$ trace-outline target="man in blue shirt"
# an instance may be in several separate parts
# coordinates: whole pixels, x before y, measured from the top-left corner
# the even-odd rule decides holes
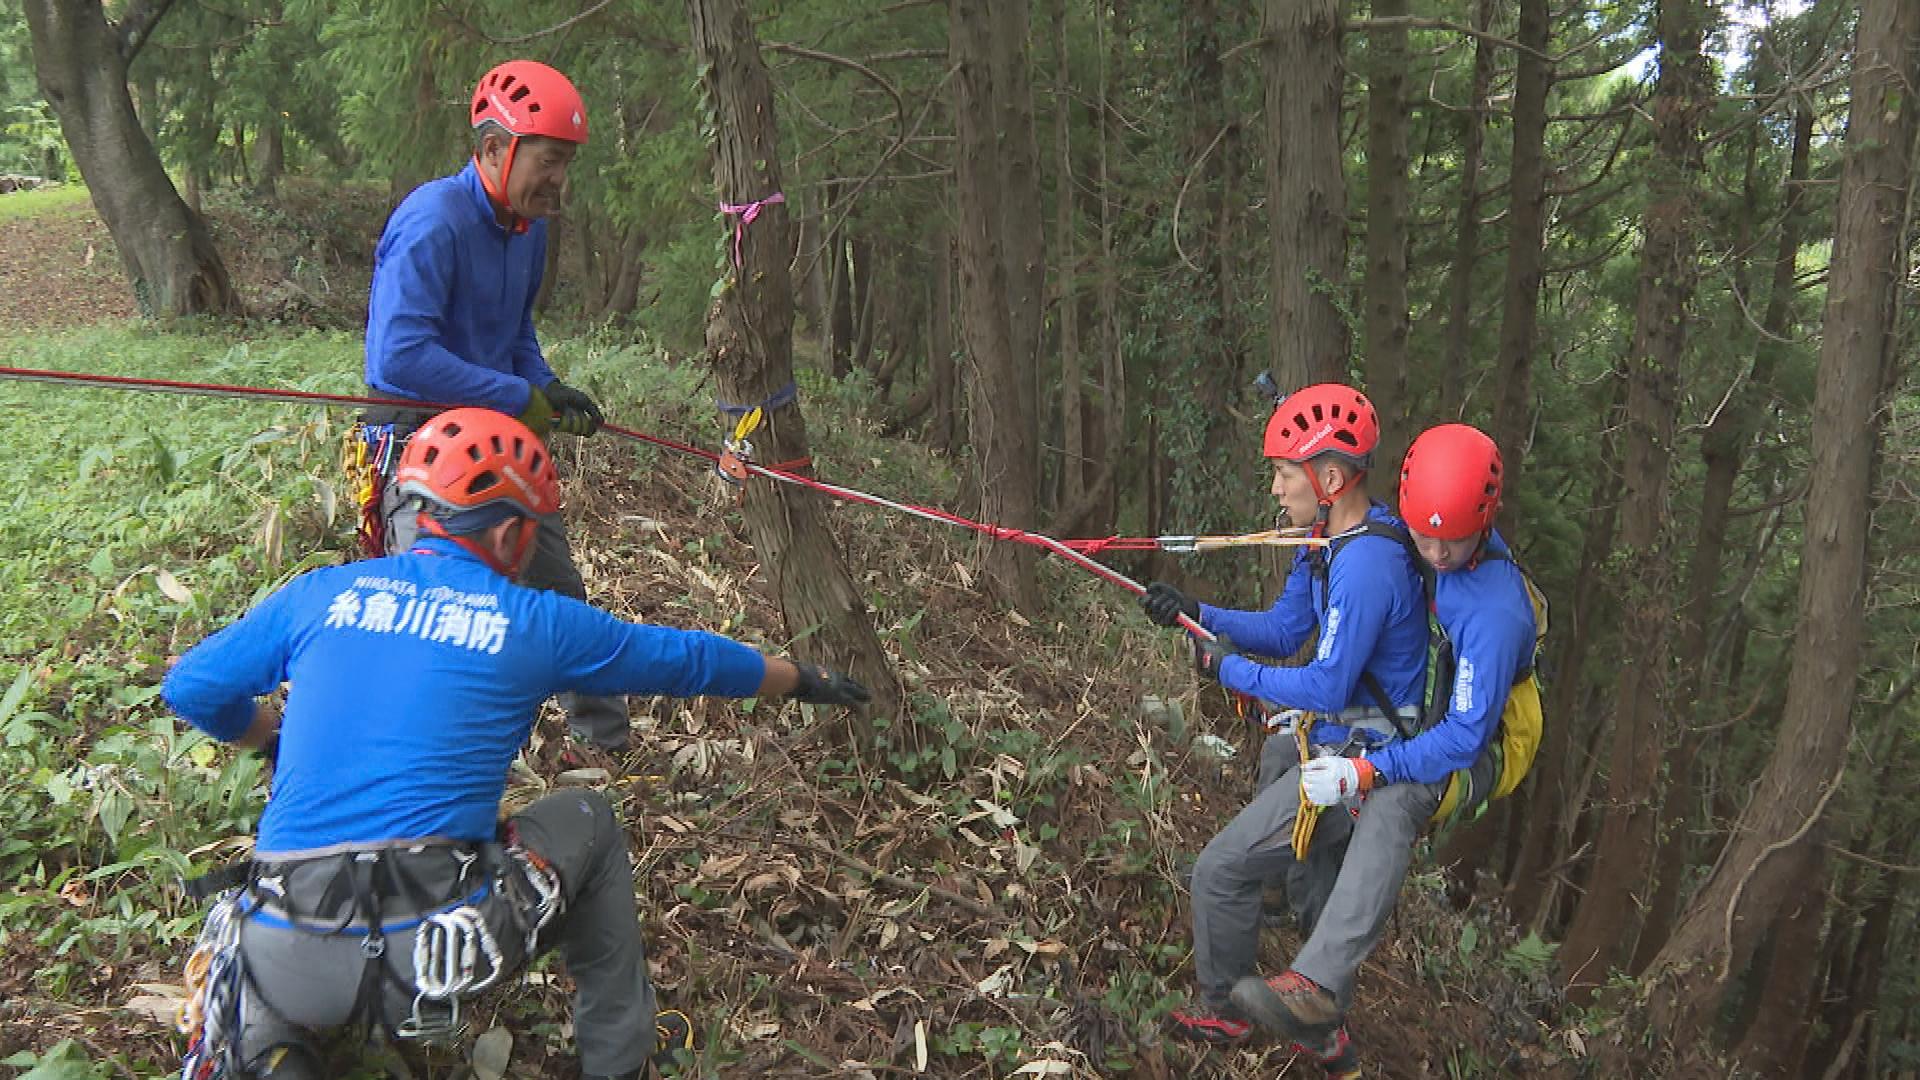
[[[559,946],[576,986],[574,1025],[583,1072],[588,1078],[638,1078],[656,1051],[656,1008],[642,948],[625,834],[599,792],[569,791],[545,797],[500,824],[498,816],[508,771],[542,701],[556,691],[789,698],[818,704],[851,705],[867,699],[867,691],[845,676],[775,658],[717,635],[627,623],[571,598],[514,584],[534,552],[540,520],[559,511],[557,479],[543,443],[512,417],[478,408],[452,410],[427,422],[408,445],[395,483],[424,502],[419,542],[407,553],[304,573],[182,656],[164,681],[164,700],[194,726],[221,740],[259,748],[277,740],[277,764],[246,887],[218,904],[202,937],[207,975],[195,1003],[207,1026],[191,1053],[224,1056],[234,1075],[313,1080],[328,1074],[306,1039],[309,1032],[360,1022],[401,1034],[444,1034],[457,1025],[460,1000],[509,976],[538,951]],[[690,1045],[691,1026],[677,1013],[659,1014],[663,1051]],[[254,703],[283,684],[290,686],[283,720]]]
[[[1344,1021],[1356,969],[1378,941],[1405,876],[1411,845],[1454,784],[1454,797],[1480,801],[1501,790],[1491,754],[1510,690],[1531,671],[1536,623],[1527,585],[1493,527],[1502,489],[1502,465],[1494,441],[1470,426],[1453,424],[1429,430],[1412,443],[1402,466],[1399,506],[1419,555],[1433,574],[1434,609],[1452,650],[1456,668],[1443,705],[1430,708],[1431,725],[1406,738],[1314,760],[1302,779],[1306,798],[1328,807],[1360,800],[1358,820],[1326,911],[1363,911],[1371,919],[1345,922],[1339,939],[1319,943],[1319,927],[1291,969],[1268,980],[1243,976],[1232,990],[1232,1001],[1257,1023],[1324,1056],[1348,1050]],[[1381,804],[1406,807],[1405,813],[1379,814]],[[1334,990],[1338,1006],[1315,991],[1319,986]]]
[[[1369,529],[1368,522],[1398,525],[1388,510],[1368,497],[1365,479],[1380,432],[1373,407],[1357,390],[1332,383],[1303,389],[1280,404],[1266,430],[1264,453],[1275,463],[1273,489],[1288,523],[1307,527],[1328,545],[1302,549],[1278,600],[1265,612],[1227,610],[1198,603],[1164,582],[1152,584],[1141,602],[1155,622],[1172,626],[1183,614],[1219,637],[1195,643],[1199,670],[1234,691],[1310,714],[1310,742],[1324,755],[1389,744],[1418,711],[1424,680],[1428,625],[1419,577],[1402,543]],[[1169,1016],[1175,1035],[1233,1045],[1251,1037],[1250,1018],[1229,999],[1235,983],[1255,968],[1264,883],[1286,879],[1296,908],[1312,919],[1314,929],[1293,968],[1312,978],[1314,998],[1337,1016],[1335,996],[1350,993],[1356,943],[1384,926],[1386,911],[1334,889],[1316,916],[1303,892],[1308,882],[1291,844],[1302,793],[1302,769],[1292,732],[1267,739],[1256,797],[1205,848],[1194,866],[1192,893],[1198,1002]],[[1332,853],[1348,867],[1377,848],[1396,848],[1403,865],[1411,832],[1431,814],[1439,795],[1410,786],[1370,805],[1356,824],[1333,814],[1320,821],[1311,854]],[[1278,667],[1260,663],[1242,654],[1289,658],[1317,633],[1314,655],[1303,667]],[[1339,1041],[1324,1039],[1311,1048],[1332,1066],[1352,1059],[1341,1028]],[[1323,856],[1313,860],[1316,877],[1332,876]]]
[[[532,309],[542,283],[547,258],[547,216],[558,210],[571,162],[588,137],[584,103],[563,74],[535,61],[509,61],[486,73],[474,92],[469,118],[476,137],[474,157],[458,174],[429,182],[412,192],[390,216],[376,250],[366,337],[365,379],[374,393],[406,400],[482,406],[519,418],[544,439],[553,431],[588,436],[602,423],[601,409],[586,394],[559,381],[547,363],[533,328]],[[562,702],[574,738],[611,753],[626,750],[630,722],[624,701],[614,697],[563,695]],[[525,583],[585,600],[585,591],[562,521],[545,521]],[[416,511],[389,482],[380,499],[388,554],[410,548]],[[369,410],[367,420],[397,448],[425,413],[397,408]]]

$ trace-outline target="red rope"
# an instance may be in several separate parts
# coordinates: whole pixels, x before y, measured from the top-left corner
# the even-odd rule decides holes
[[[1022,529],[975,521],[934,507],[904,502],[892,503],[861,491],[803,476],[797,470],[811,468],[809,458],[772,466],[747,463],[750,471],[766,477],[809,488],[835,498],[882,508],[905,507],[912,512],[1000,540],[1022,543],[1059,554],[1087,570],[1135,592],[1142,591],[1138,584],[1087,557],[1107,550],[1156,550],[1154,538],[1112,536],[1104,538],[1058,540]],[[244,386],[238,385],[0,366],[0,377],[34,382],[287,402],[413,408],[433,412],[457,407],[449,404],[369,396]],[[602,428],[614,435],[719,463],[721,454],[696,446],[609,423]]]

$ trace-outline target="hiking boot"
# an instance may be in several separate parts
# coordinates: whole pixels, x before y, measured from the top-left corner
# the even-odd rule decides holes
[[[1174,1010],[1168,1015],[1167,1026],[1170,1034],[1185,1041],[1224,1046],[1237,1046],[1248,1042],[1253,1037],[1252,1025],[1245,1019],[1212,1011],[1200,1004]]]
[[[583,1074],[582,1080],[645,1080],[661,1071],[675,1068],[682,1062],[677,1052],[684,1051],[690,1056],[694,1046],[693,1029],[689,1018],[679,1010],[663,1010],[655,1013],[656,1041],[655,1051],[649,1061],[636,1070],[617,1075]]]
[[[1343,1018],[1333,994],[1292,969],[1266,980],[1251,976],[1240,979],[1230,994],[1234,1005],[1254,1022],[1288,1040],[1311,1046],[1323,1045],[1338,1032]]]
[[[1328,1080],[1360,1080],[1361,1071],[1357,1054],[1344,1023],[1326,1039],[1313,1046],[1295,1042],[1292,1047],[1297,1051],[1313,1058],[1320,1063]]]
[[[657,1070],[665,1070],[691,1060],[694,1047],[694,1030],[689,1017],[678,1009],[669,1009],[656,1012],[656,1047],[650,1062]]]

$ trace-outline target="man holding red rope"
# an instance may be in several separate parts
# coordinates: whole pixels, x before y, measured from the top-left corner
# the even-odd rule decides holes
[[[568,78],[547,65],[520,59],[501,64],[482,76],[468,114],[475,138],[473,158],[459,173],[426,183],[409,195],[392,214],[377,247],[366,338],[366,381],[376,393],[416,401],[485,407],[517,418],[544,440],[553,431],[584,436],[597,431],[604,417],[589,395],[560,381],[547,363],[533,328],[532,309],[546,270],[548,216],[559,210],[570,164],[588,136],[584,102]],[[624,698],[567,694],[560,699],[574,740],[619,754],[628,748],[629,720]],[[543,522],[525,581],[585,601],[586,591],[558,516]],[[379,497],[387,552],[406,551],[411,544],[417,508],[388,485]],[[392,468],[400,444],[424,416],[417,410],[370,410],[368,424],[391,424],[378,465]]]

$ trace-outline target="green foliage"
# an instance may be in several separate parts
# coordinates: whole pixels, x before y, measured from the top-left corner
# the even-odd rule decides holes
[[[43,1054],[24,1051],[0,1060],[0,1064],[23,1070],[15,1074],[18,1080],[105,1080],[115,1074],[108,1066],[92,1064],[78,1043],[71,1039],[64,1039]]]

